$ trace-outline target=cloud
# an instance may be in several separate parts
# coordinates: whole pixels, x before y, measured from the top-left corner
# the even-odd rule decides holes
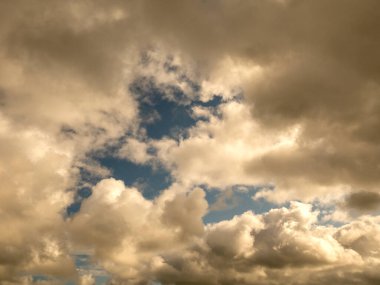
[[[346,205],[347,207],[362,211],[370,210],[374,210],[378,208],[380,204],[380,194],[379,194],[375,192],[366,192],[362,191],[364,192],[359,192],[351,193],[346,199]]]
[[[158,157],[173,173],[179,181],[186,183],[202,184],[203,183],[222,188],[236,184],[259,184],[271,182],[246,171],[245,165],[255,159],[259,160],[265,153],[283,149],[292,149],[296,143],[298,128],[290,128],[277,133],[264,130],[251,118],[249,110],[245,104],[234,101],[229,101],[218,106],[217,114],[210,117],[209,121],[199,121],[194,127],[189,130],[189,136],[177,143],[173,140],[152,141],[152,146],[158,150]]]
[[[120,48],[125,45],[103,41],[109,30],[124,18],[123,13],[115,5],[100,7],[88,3],[78,4],[71,1],[61,5],[56,1],[33,4],[22,1],[5,1],[0,4],[1,15],[0,42],[0,135],[1,155],[0,172],[1,184],[0,205],[1,209],[0,262],[0,283],[7,282],[23,283],[21,275],[49,275],[54,277],[73,278],[77,275],[72,259],[70,244],[66,239],[67,231],[64,219],[66,208],[73,200],[73,190],[81,182],[80,169],[84,168],[101,176],[107,171],[86,158],[87,154],[118,138],[132,128],[136,113],[134,100],[123,87],[125,76],[122,69]]]
[[[248,162],[238,160],[228,163],[230,170],[239,173],[242,166],[246,171],[246,177],[253,176],[275,183],[277,187],[276,192],[285,200],[294,198],[309,199],[312,194],[321,195],[332,191],[347,192],[357,188],[376,192],[379,181],[377,173],[379,156],[377,129],[379,118],[377,94],[379,89],[379,75],[375,59],[379,57],[379,42],[374,31],[378,18],[376,14],[378,3],[370,0],[361,2],[297,1],[258,1],[231,3],[227,1],[207,2],[193,1],[180,6],[170,0],[163,5],[150,5],[150,10],[143,1],[141,7],[148,16],[143,18],[148,26],[161,41],[167,42],[201,63],[200,69],[207,74],[217,71],[222,62],[230,62],[232,66],[245,66],[247,70],[257,70],[257,72],[245,73],[240,69],[239,74],[246,76],[239,83],[251,112],[251,117],[241,118],[240,124],[259,124],[261,129],[251,130],[251,137],[261,137],[270,130],[280,132],[297,127],[299,132],[294,148],[270,151],[258,158],[254,157]],[[188,166],[189,179],[194,174],[190,164],[198,159],[202,161],[206,155],[201,151],[202,146],[219,151],[218,143],[209,144],[209,140],[201,141],[198,137],[197,149],[199,153],[186,164],[181,164],[177,158],[175,172]],[[214,171],[205,171],[205,176],[196,178],[205,183],[216,183],[210,177],[218,177],[218,173],[228,173],[227,168],[223,171],[217,166]],[[195,142],[195,138],[183,142],[181,149]],[[224,78],[225,74],[233,75],[230,69],[219,73],[219,78]],[[220,184],[229,184],[222,179],[228,176],[221,175]],[[281,201],[273,195],[272,200]],[[274,145],[272,141],[263,145]],[[224,152],[217,157],[224,157]]]
[[[379,250],[373,247],[378,242],[380,238],[380,234],[378,224],[378,217],[372,218],[367,216],[360,219],[342,227],[342,228],[337,231],[335,235],[337,240],[343,245],[348,248],[352,248],[363,256],[373,256],[377,257],[380,253]]]
[[[104,144],[109,140],[118,138],[131,128],[136,115],[136,104],[126,89],[124,84],[132,78],[123,71],[125,59],[137,53],[132,47],[127,48],[126,38],[120,38],[121,33],[120,29],[124,29],[124,12],[115,4],[105,5],[86,3],[78,4],[71,0],[62,5],[56,1],[34,5],[20,1],[11,3],[7,1],[1,4],[6,12],[2,17],[2,30],[0,36],[1,45],[0,56],[2,64],[0,75],[2,113],[20,127],[37,129],[68,142],[78,156]],[[13,14],[30,16],[12,16]]]
[[[83,275],[80,280],[80,285],[94,285],[95,283],[95,279],[90,275]]]
[[[307,205],[294,204],[290,209],[277,209],[262,216],[255,216],[250,213],[246,213],[231,220],[218,223],[209,227],[206,238],[207,244],[204,248],[192,248],[186,253],[181,253],[181,257],[168,257],[166,262],[172,267],[163,266],[158,274],[164,284],[176,283],[197,282],[201,284],[254,284],[283,284],[284,281],[290,284],[309,284],[311,279],[313,284],[324,284],[332,281],[338,284],[345,284],[351,280],[361,284],[371,284],[369,273],[374,280],[378,280],[373,270],[378,263],[370,259],[363,261],[361,256],[348,246],[344,248],[334,237],[335,229],[316,225]],[[354,276],[350,273],[353,268],[357,270]]]
[[[65,191],[76,182],[70,179],[71,173],[70,165],[73,160],[68,150],[54,139],[39,131],[19,129],[5,118],[1,116],[0,144],[1,152],[0,175],[1,179],[0,210],[2,222],[0,226],[1,233],[0,238],[0,280],[12,281],[20,271],[36,273],[42,271],[50,275],[69,277],[75,275],[75,268],[69,256],[69,250],[66,244],[61,242],[64,238],[64,232],[63,221],[61,212],[71,199],[71,193]]]
[[[137,140],[133,138],[129,138],[122,146],[119,150],[119,157],[130,159],[132,161],[136,163],[143,164],[147,162],[152,158],[150,154],[149,156],[148,149],[148,145],[143,142]]]
[[[163,214],[163,220],[164,222],[174,226],[179,227],[184,235],[201,235],[203,232],[203,223],[201,219],[206,212],[208,206],[205,200],[205,192],[201,189],[197,188],[187,195],[186,194],[178,195],[171,201],[166,201]]]
[[[269,211],[264,217],[266,224],[266,228],[258,233],[256,239],[256,245],[258,249],[256,256],[256,262],[267,266],[276,268],[290,265],[295,266],[305,266],[309,264],[339,263],[344,260],[352,262],[356,256],[354,252],[347,251],[335,240],[331,237],[331,233],[328,228],[315,226],[317,219],[318,212],[311,212],[311,205],[292,202],[289,209],[278,209]]]
[[[378,207],[379,174],[380,78],[378,59],[380,51],[378,35],[380,3],[375,0],[318,1],[306,0],[226,1],[100,1],[44,1],[38,3],[16,0],[0,2],[0,212],[0,284],[48,284],[51,279],[33,282],[31,274],[80,280],[70,255],[78,249],[93,251],[93,258],[113,275],[113,282],[136,284],[158,281],[164,284],[374,284],[379,283],[379,224],[378,217],[361,215]],[[258,215],[248,212],[217,224],[204,225],[202,219],[209,209],[201,184],[226,190],[236,184],[274,186],[257,193],[254,198],[285,204],[293,200],[345,205],[339,211],[359,210],[360,217],[348,217],[346,225],[333,227],[321,224],[311,205],[298,202]],[[150,82],[171,102],[191,106],[196,123],[180,138],[150,139],[140,124],[138,100],[130,88],[135,81]],[[110,176],[111,172],[90,158],[95,152],[112,152],[137,164],[154,163],[163,164],[172,174],[174,183],[153,200],[145,199],[138,190],[112,178],[104,179],[92,187],[96,180]],[[93,192],[76,215],[66,218],[65,211],[74,198],[74,192],[84,185],[92,188]],[[82,171],[88,171],[95,177],[94,181],[82,181]],[[220,94],[221,102],[209,108],[205,103]],[[92,276],[82,276],[80,283],[93,284]],[[147,93],[153,87],[146,83]]]
[[[95,251],[94,257],[112,276],[114,284],[138,284],[151,282],[155,280],[165,284],[184,284],[195,282],[202,284],[237,284],[282,284],[285,280],[291,284],[307,284],[308,280],[314,280],[312,284],[324,284],[329,281],[344,284],[351,278],[361,284],[372,284],[370,277],[377,281],[375,270],[379,263],[377,246],[380,227],[378,217],[361,218],[340,227],[333,227],[320,224],[318,220],[319,211],[312,209],[312,205],[293,201],[289,207],[274,209],[260,215],[256,215],[250,211],[221,222],[205,225],[198,219],[205,215],[206,202],[202,190],[196,189],[186,194],[175,189],[168,190],[152,202],[144,199],[135,189],[125,187],[121,181],[108,179],[100,182],[94,189],[94,195],[84,202],[84,211],[79,212],[70,222],[74,234],[82,239],[82,247]],[[198,224],[189,223],[189,216],[194,216]],[[105,226],[109,229],[92,234]],[[118,227],[112,225],[118,220]]]
[[[145,199],[137,189],[125,187],[123,182],[112,178],[103,180],[96,185],[93,190],[93,195],[83,202],[81,210],[69,221],[69,227],[72,238],[79,249],[95,251],[95,256],[104,268],[108,271],[124,278],[133,280],[141,278],[140,274],[150,266],[151,258],[160,252],[178,250],[198,236],[203,234],[204,229],[202,219],[208,209],[203,190],[195,189],[188,194],[180,192],[174,188],[165,192],[153,201]]]

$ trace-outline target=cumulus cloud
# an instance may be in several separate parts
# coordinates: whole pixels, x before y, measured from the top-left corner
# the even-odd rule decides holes
[[[246,171],[245,164],[256,158],[260,158],[263,154],[279,149],[290,149],[294,147],[298,134],[297,126],[277,133],[263,130],[256,122],[250,119],[250,112],[246,105],[235,101],[230,101],[219,106],[217,114],[210,117],[208,121],[199,121],[196,126],[189,130],[189,137],[179,142],[167,139],[154,142],[151,144],[158,149],[158,158],[170,168],[180,181],[187,183],[206,183],[213,186],[222,187],[237,184],[250,184],[270,182]]]
[[[368,277],[369,271],[376,280],[375,268],[379,263],[379,253],[377,249],[380,226],[378,217],[361,218],[341,227],[334,227],[321,224],[318,217],[320,212],[312,209],[312,205],[293,201],[288,207],[280,208],[258,215],[250,211],[221,222],[204,225],[200,219],[206,212],[207,204],[202,190],[196,189],[187,194],[174,189],[167,191],[153,201],[146,200],[134,188],[126,188],[121,181],[109,179],[100,182],[94,189],[94,195],[84,202],[84,210],[80,212],[70,221],[73,233],[82,239],[82,246],[95,250],[94,258],[102,264],[112,275],[114,284],[138,284],[159,281],[164,284],[185,284],[193,282],[205,284],[281,284],[285,279],[291,284],[309,284],[309,280],[314,280],[312,284],[323,284],[328,281],[343,284],[354,277],[354,284],[372,284]],[[355,274],[350,272],[355,268]]]
[[[104,267],[108,271],[131,281],[143,278],[142,273],[149,269],[151,258],[162,252],[180,251],[183,246],[203,234],[204,227],[201,219],[207,211],[207,203],[204,198],[204,192],[200,189],[195,189],[188,194],[173,189],[164,193],[154,201],[146,200],[136,188],[126,188],[123,182],[113,179],[106,179],[98,183],[93,190],[93,195],[83,202],[81,210],[69,223],[70,232],[73,240],[78,245],[79,249],[95,251],[95,256]]]
[[[70,179],[70,166],[72,159],[70,153],[56,141],[38,130],[24,130],[16,127],[4,117],[0,117],[2,127],[0,131],[1,158],[0,169],[1,184],[0,199],[1,230],[0,241],[0,280],[12,281],[19,269],[26,272],[37,272],[42,271],[48,274],[70,277],[75,271],[74,266],[70,258],[67,246],[61,242],[64,238],[63,220],[61,211],[71,199],[71,194],[64,190],[73,186],[74,181]]]

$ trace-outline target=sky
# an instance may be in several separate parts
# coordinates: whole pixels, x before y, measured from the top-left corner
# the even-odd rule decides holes
[[[380,2],[376,0],[159,0],[109,0],[57,1],[2,0],[0,9],[0,285],[318,285],[380,285],[380,69]]]

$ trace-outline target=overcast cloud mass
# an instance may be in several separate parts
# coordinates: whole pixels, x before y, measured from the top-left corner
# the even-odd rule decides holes
[[[2,0],[0,9],[0,285],[122,285],[126,284],[175,285],[246,285],[371,285],[380,284],[380,6],[379,0],[210,0],[110,1]]]

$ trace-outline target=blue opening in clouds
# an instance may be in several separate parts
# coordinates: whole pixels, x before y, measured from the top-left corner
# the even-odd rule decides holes
[[[74,199],[74,200],[66,209],[66,215],[69,216],[70,216],[80,211],[81,206],[83,199],[85,199],[91,196],[92,192],[90,188],[87,187],[79,189],[75,194]]]
[[[165,136],[176,137],[180,136],[183,131],[188,128],[194,125],[196,122],[190,115],[190,111],[189,106],[179,105],[174,102],[162,99],[157,99],[154,106],[150,106],[146,104],[142,105],[143,112],[150,113],[153,109],[157,112],[159,116],[157,120],[152,123],[144,124],[145,128],[147,132],[147,136],[154,139],[159,139]]]
[[[192,105],[196,105],[204,107],[215,107],[223,103],[223,99],[222,96],[214,95],[211,100],[205,102],[197,100],[197,101],[192,102]]]
[[[111,177],[123,181],[128,186],[133,186],[138,188],[142,193],[145,198],[150,199],[154,198],[164,189],[168,188],[172,182],[172,178],[170,173],[160,165],[152,165],[148,164],[144,165],[137,164],[127,160],[117,158],[111,155],[98,157],[91,157],[101,165],[111,170]],[[75,193],[73,202],[66,208],[66,216],[69,217],[80,211],[83,200],[91,196],[92,190],[88,187],[82,187]],[[90,185],[94,185],[105,177],[98,177],[93,175],[89,175],[87,171],[81,170],[80,172],[81,176],[81,180]]]
[[[92,192],[92,191],[89,187],[83,186],[77,186],[80,188],[75,192],[73,201],[66,209],[66,217],[69,217],[76,213],[80,211],[81,205],[83,200],[91,196]],[[99,178],[98,178],[94,176],[89,176],[87,171],[81,170],[80,169],[81,179],[82,181],[90,183],[90,184],[98,182]]]
[[[48,281],[52,279],[50,278],[49,277],[44,275],[39,275],[37,274],[32,276],[32,281],[33,283],[38,282]]]
[[[142,127],[146,129],[147,137],[154,139],[159,139],[165,136],[176,137],[184,130],[194,125],[196,121],[191,115],[191,110],[189,98],[176,86],[168,85],[157,86],[153,78],[142,77],[133,82],[130,87],[130,91],[135,95],[139,105],[139,115],[142,120]]]
[[[172,182],[172,178],[169,172],[160,166],[154,167],[150,165],[142,165],[136,164],[127,160],[120,159],[113,157],[105,157],[98,159],[100,163],[108,168],[112,170],[112,176],[116,179],[123,180],[126,185],[131,186],[135,186],[139,188],[142,192],[145,198],[151,199],[157,196],[160,192],[162,190],[168,187]]]
[[[96,285],[103,285],[108,284],[108,282],[110,278],[107,272],[102,268],[98,265],[93,263],[91,259],[91,256],[87,254],[82,253],[84,254],[78,253],[80,254],[75,254],[72,256],[74,260],[76,267],[80,273],[81,274],[89,274],[94,278],[95,284]],[[73,281],[69,281],[64,284],[67,285],[77,285],[77,283]]]
[[[197,120],[192,115],[192,107],[199,106],[216,110],[216,107],[223,103],[223,97],[214,95],[212,99],[206,102],[200,101],[196,96],[190,97],[185,94],[177,86],[167,85],[158,85],[152,77],[141,77],[136,80],[129,86],[130,90],[137,100],[139,108],[139,116],[141,119],[141,127],[145,132],[147,139],[160,139],[164,137],[170,137],[174,139],[186,138],[188,129],[196,124]],[[128,186],[134,186],[140,189],[145,198],[150,199],[154,198],[164,189],[168,188],[172,182],[172,178],[169,172],[161,166],[157,165],[153,166],[149,164],[140,165],[124,159],[119,159],[111,154],[116,150],[111,147],[102,154],[96,154],[91,155],[91,159],[103,166],[110,169],[112,177],[123,181]],[[82,201],[91,195],[91,189],[85,185],[94,185],[103,177],[98,177],[84,168],[80,168],[81,183],[85,186],[79,185],[79,189],[74,197],[74,201],[66,208],[66,215],[70,216],[80,211]],[[200,91],[200,86],[185,76],[179,79],[187,83],[195,93]],[[176,72],[177,70],[173,67],[169,66],[166,72]],[[205,118],[198,118],[199,121]],[[66,131],[71,134],[70,130]]]
[[[70,216],[78,212],[79,212],[79,211],[81,207],[82,200],[78,200],[75,198],[74,202],[73,202],[66,208],[66,212],[67,216]]]
[[[271,188],[271,186],[258,186],[236,185],[227,190],[222,190],[214,188],[207,189],[206,193],[206,197],[211,209],[203,219],[205,223],[215,223],[224,220],[228,220],[247,211],[252,211],[257,214],[266,212],[275,207],[275,205],[264,200],[253,200],[252,196],[260,190],[264,188]],[[219,201],[219,207],[212,207]],[[229,194],[228,194],[224,191],[229,191]]]

